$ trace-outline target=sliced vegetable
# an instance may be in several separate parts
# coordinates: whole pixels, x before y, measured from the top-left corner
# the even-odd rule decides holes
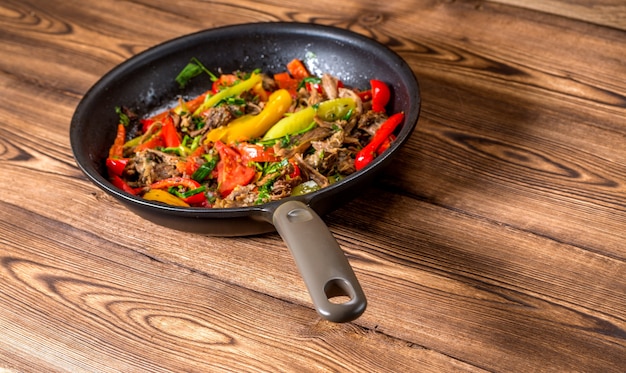
[[[129,161],[129,158],[110,158],[110,157],[106,159],[106,166],[109,173],[109,175],[114,175],[121,176],[125,168]]]
[[[381,125],[367,145],[356,154],[355,165],[356,170],[360,170],[370,163],[375,158],[377,149],[383,144],[386,139],[388,139],[395,129],[404,119],[404,112],[399,112],[390,117]]]
[[[137,189],[130,187],[120,176],[116,175],[109,175],[109,177],[113,185],[118,188],[121,189],[126,192],[133,195],[138,195],[141,190],[141,188],[137,188]]]
[[[218,151],[220,159],[217,165],[218,177],[218,190],[221,196],[224,197],[228,196],[237,186],[244,186],[250,183],[256,174],[256,170],[244,163],[240,154],[237,150],[224,144],[220,141],[218,141],[214,144]]]
[[[305,182],[298,185],[292,189],[291,196],[297,196],[302,195],[316,191],[320,189],[320,187],[314,180],[310,180]]]
[[[220,141],[228,143],[232,143],[240,141],[245,141],[262,136],[269,129],[287,112],[292,103],[291,95],[285,89],[279,89],[271,94],[263,110],[258,115],[245,115],[232,121],[226,126],[217,128],[208,133],[205,140],[205,143]]]
[[[148,132],[149,128],[155,123],[155,119],[149,118],[145,118],[147,119],[141,119],[140,122],[142,125],[142,132],[144,133]],[[163,116],[167,115],[167,112],[165,112]]]
[[[192,174],[191,178],[196,181],[201,182],[211,175],[216,166],[218,161],[218,157],[212,157],[211,160],[199,166]]]
[[[213,82],[212,89],[212,93],[215,94],[222,90],[235,84],[239,79],[236,75],[232,74],[222,74],[218,79]]]
[[[126,131],[126,127],[121,123],[118,124],[116,136],[114,142],[109,151],[109,158],[119,158],[123,157],[123,150],[125,141]]]
[[[297,132],[309,126],[313,121],[316,113],[314,107],[307,107],[282,119],[272,126],[265,134],[261,140],[277,139],[289,134]]]
[[[196,116],[200,115],[203,112],[216,105],[222,101],[230,97],[234,97],[239,95],[247,91],[252,89],[256,84],[262,81],[261,75],[253,73],[247,80],[241,81],[234,85],[220,91],[214,95],[208,96],[206,100],[194,111],[193,115]]]
[[[287,90],[294,98],[297,94],[297,90],[299,85],[299,80],[295,79],[287,72],[282,72],[273,75],[274,79],[279,88]]]
[[[340,119],[344,119],[349,113],[355,109],[356,105],[355,101],[351,98],[339,98],[337,99],[325,101],[316,106],[317,108],[310,106],[294,113],[282,119],[271,127],[265,134],[261,140],[277,139],[287,135],[295,134],[305,129],[313,123],[315,115],[326,121],[334,121]]]
[[[189,207],[189,204],[184,201],[180,198],[164,190],[158,189],[151,189],[143,195],[143,199],[159,202],[165,203],[169,205],[179,206],[184,207]]]
[[[200,188],[198,189],[203,189],[195,194],[182,198],[183,201],[188,204],[192,206],[200,206],[204,205],[207,201],[207,196],[203,193],[205,188]]]
[[[339,98],[322,102],[318,105],[317,112],[318,117],[326,121],[335,121],[341,119],[347,119],[350,113],[355,109],[356,105],[354,99],[347,97],[343,98]]]
[[[287,69],[293,78],[299,81],[310,76],[309,72],[302,61],[298,59],[294,59],[287,64]]]
[[[392,134],[388,137],[386,138],[378,148],[376,151],[376,155],[380,155],[381,154],[389,148],[394,140],[396,139],[396,136]]]
[[[161,132],[161,135],[163,139],[164,145],[169,148],[173,148],[181,146],[181,140],[178,133],[173,121],[172,117],[168,115],[163,121]]]
[[[134,150],[136,152],[148,149],[155,149],[155,148],[164,146],[164,143],[162,138],[160,134],[160,132],[157,133],[152,135],[149,139],[142,143],[136,146]]]
[[[383,82],[379,80],[370,80],[372,96],[372,111],[384,113],[386,110],[386,106],[390,99],[390,91],[388,86]]]
[[[300,168],[295,160],[291,159],[288,161],[290,162],[293,168],[293,170],[289,175],[290,179],[294,179],[301,176],[301,172]]]
[[[240,142],[236,146],[240,153],[244,162],[276,162],[280,160],[280,158],[276,156],[272,147],[265,147],[261,145],[248,143],[246,142]]]

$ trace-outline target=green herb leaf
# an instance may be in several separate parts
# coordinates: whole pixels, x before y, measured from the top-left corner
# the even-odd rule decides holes
[[[196,181],[201,182],[208,177],[216,166],[218,162],[218,158],[213,156],[210,160],[203,164],[192,174],[191,178]]]
[[[125,114],[121,108],[122,107],[115,107],[115,112],[118,114],[120,122],[125,126],[128,126],[130,122],[130,118]]]
[[[181,89],[185,87],[189,82],[193,78],[203,73],[207,73],[210,77],[213,82],[219,79],[205,67],[199,60],[194,57],[190,61],[181,71],[175,78],[176,82],[178,82]]]

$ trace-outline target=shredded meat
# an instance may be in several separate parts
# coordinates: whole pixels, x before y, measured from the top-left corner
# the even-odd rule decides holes
[[[204,115],[204,125],[201,129],[191,132],[190,132],[189,136],[193,137],[204,134],[213,129],[223,126],[227,124],[235,118],[234,114],[232,113],[227,105],[222,105],[216,107],[210,108]]]
[[[338,97],[338,79],[329,74],[325,73],[321,77],[322,88],[325,94],[328,99],[334,99]]]
[[[316,182],[322,188],[327,186],[330,184],[327,177],[326,177],[319,172],[302,158],[301,154],[295,154],[294,158],[298,164],[298,165],[307,177],[308,179]]]
[[[213,207],[219,208],[240,207],[253,205],[258,197],[258,193],[255,192],[256,186],[253,184],[249,184],[245,186],[236,186],[230,194],[226,198],[222,199],[218,199]]]
[[[125,170],[129,178],[136,181],[136,185],[149,185],[159,180],[183,175],[177,170],[178,157],[153,149],[147,149],[142,151],[137,152],[134,157],[130,160],[128,165]]]
[[[280,157],[289,159],[295,155],[293,154],[303,153],[310,145],[312,141],[319,140],[323,139],[329,136],[333,131],[329,128],[321,127],[317,127],[301,135],[295,136],[291,139],[291,143],[294,146],[283,148],[279,142],[274,145],[275,154]]]
[[[365,131],[372,136],[373,136],[376,131],[382,124],[387,118],[386,114],[372,111],[368,111],[360,116],[357,127]]]
[[[282,178],[275,181],[272,187],[270,199],[273,200],[278,200],[290,196],[293,189],[296,185],[300,184],[302,180],[300,177],[290,179]]]
[[[316,89],[310,91],[309,96],[307,100],[307,105],[312,106],[320,103],[325,100],[324,99],[323,95],[318,92]]]
[[[337,131],[327,139],[322,141],[314,141],[310,143],[316,151],[305,158],[305,161],[321,173],[328,173],[334,169],[338,160],[338,150],[343,146],[344,132],[342,131]]]

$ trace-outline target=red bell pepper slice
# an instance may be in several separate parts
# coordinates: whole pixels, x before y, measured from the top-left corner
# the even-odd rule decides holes
[[[293,179],[297,177],[301,176],[301,172],[300,168],[297,163],[294,159],[290,159],[289,162],[290,163],[292,164],[293,168],[293,170],[289,175],[290,178]]]
[[[123,158],[123,147],[125,142],[126,130],[125,126],[122,123],[118,124],[116,136],[114,142],[109,151],[109,158]]]
[[[123,172],[124,168],[125,168],[129,161],[129,158],[112,158],[110,157],[106,159],[106,166],[109,173],[109,175],[114,175],[121,176]]]
[[[226,145],[220,141],[216,141],[215,146],[219,152],[220,159],[216,167],[218,174],[218,190],[221,196],[224,197],[228,196],[236,186],[244,186],[250,183],[256,174],[256,170],[254,168],[247,166],[243,160],[241,155],[237,150]]]
[[[188,175],[193,175],[197,171],[200,166],[199,160],[203,153],[204,154],[205,150],[203,146],[200,146],[194,150],[187,158],[185,162],[184,171]]]
[[[156,134],[152,136],[148,139],[148,140],[136,146],[134,149],[135,152],[141,151],[147,149],[153,149],[155,148],[164,146],[164,144],[162,138],[160,134]]]
[[[161,134],[164,143],[166,147],[172,147],[174,148],[180,146],[181,140],[178,133],[173,121],[172,117],[168,115],[163,121],[162,124]]]
[[[384,113],[386,111],[385,108],[390,99],[390,91],[388,86],[383,82],[379,80],[370,80],[372,96],[372,111]]]
[[[366,91],[361,91],[357,92],[357,94],[361,100],[361,101],[366,102],[371,100],[372,98],[372,91],[370,90],[364,90]]]
[[[309,72],[302,61],[298,59],[294,59],[287,64],[287,69],[293,78],[299,81],[305,78],[310,76]]]
[[[153,119],[148,118],[146,119],[141,119],[140,122],[142,125],[142,133],[144,133],[148,132],[149,128],[155,123],[155,120]]]
[[[404,119],[404,112],[399,112],[390,117],[381,125],[372,138],[369,143],[356,154],[355,163],[355,167],[357,171],[362,169],[372,161],[376,155],[377,150],[389,136],[393,133],[395,129]]]
[[[199,193],[192,195],[188,197],[182,198],[183,201],[192,206],[204,205],[203,204],[208,201],[204,192],[199,192]]]
[[[122,178],[117,175],[109,175],[110,180],[113,185],[118,188],[121,189],[126,192],[133,195],[136,195],[140,192],[142,188],[136,188],[136,189],[129,186]]]
[[[376,154],[379,155],[381,154],[389,148],[396,137],[396,136],[392,134],[386,139],[385,139],[381,145],[380,145],[376,151]]]
[[[274,79],[280,90],[281,89],[286,89],[292,96],[296,96],[299,83],[299,81],[290,76],[289,72],[282,72],[274,75]]]

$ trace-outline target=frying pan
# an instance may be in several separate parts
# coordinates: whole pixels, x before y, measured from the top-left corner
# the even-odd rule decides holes
[[[70,128],[71,147],[78,166],[91,181],[139,216],[161,225],[188,232],[221,236],[243,236],[260,234],[276,230],[289,248],[311,296],[316,311],[324,318],[333,322],[346,322],[358,318],[366,308],[367,300],[343,252],[320,217],[351,199],[386,165],[408,139],[416,125],[420,108],[419,86],[411,69],[397,54],[378,42],[347,30],[321,25],[277,22],[244,24],[211,29],[180,37],[151,48],[125,61],[103,76],[84,96],[78,105],[72,118]],[[256,206],[237,208],[209,209],[171,206],[142,199],[115,188],[106,177],[105,159],[115,136],[118,118],[114,107],[127,106],[139,114],[148,114],[174,101],[174,97],[190,98],[204,92],[211,83],[208,76],[196,76],[183,90],[173,79],[194,56],[213,72],[251,71],[258,68],[267,73],[283,72],[288,62],[295,58],[302,59],[312,73],[319,76],[325,72],[332,74],[351,87],[368,88],[370,79],[384,80],[390,87],[392,95],[387,112],[405,111],[405,120],[390,148],[362,170],[316,192]],[[350,299],[340,303],[336,299]]]

